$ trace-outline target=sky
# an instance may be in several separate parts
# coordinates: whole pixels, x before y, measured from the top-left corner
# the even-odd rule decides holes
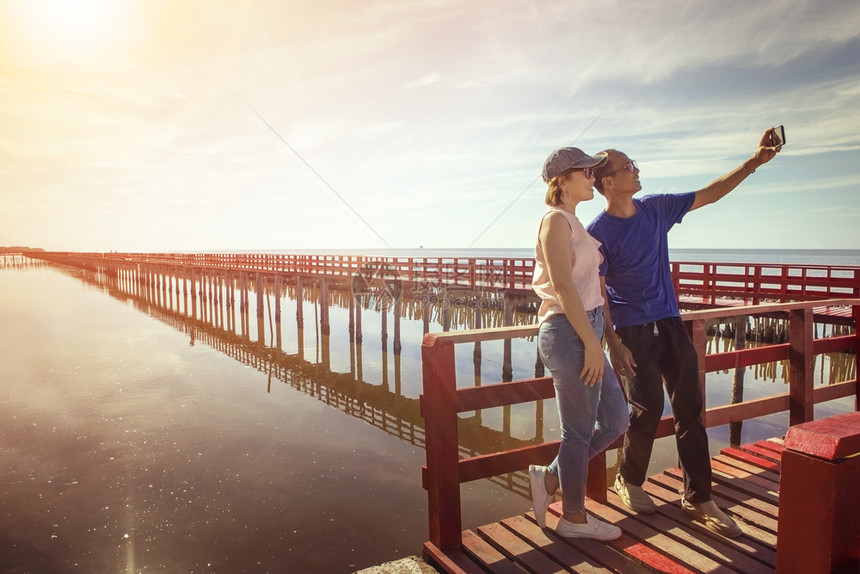
[[[541,167],[552,149],[572,145],[591,153],[615,147],[637,160],[644,194],[698,190],[750,157],[767,127],[785,124],[787,146],[722,201],[691,213],[669,234],[672,248],[855,249],[860,247],[860,6],[856,0],[583,1],[333,0],[0,0],[0,243],[66,251],[186,251],[426,248],[531,248],[545,206]],[[587,224],[606,203],[599,194],[577,207],[577,216]]]

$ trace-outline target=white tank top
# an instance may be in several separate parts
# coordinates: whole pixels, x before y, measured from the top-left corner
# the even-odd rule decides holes
[[[554,212],[558,212],[564,215],[571,227],[570,243],[570,253],[572,264],[572,276],[573,284],[583,303],[584,309],[588,311],[603,305],[604,299],[600,286],[599,267],[602,262],[602,256],[599,251],[600,243],[589,234],[575,215],[557,208],[552,208],[541,218],[535,250],[535,269],[532,284],[533,290],[542,300],[538,314],[538,322],[541,323],[554,314],[564,313],[556,293],[551,284],[540,240],[540,228],[548,215]]]

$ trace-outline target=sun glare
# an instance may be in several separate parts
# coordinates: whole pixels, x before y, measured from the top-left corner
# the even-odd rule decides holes
[[[21,0],[18,4],[18,14],[29,41],[38,46],[37,51],[50,58],[65,59],[96,55],[107,52],[122,35],[129,4],[122,0]]]

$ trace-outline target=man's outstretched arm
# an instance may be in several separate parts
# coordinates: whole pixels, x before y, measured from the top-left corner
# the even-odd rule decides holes
[[[759,167],[772,159],[780,150],[782,146],[770,146],[773,128],[769,128],[764,134],[757,149],[751,158],[747,160],[740,166],[716,179],[705,187],[695,192],[695,199],[690,211],[715,202],[727,195]]]

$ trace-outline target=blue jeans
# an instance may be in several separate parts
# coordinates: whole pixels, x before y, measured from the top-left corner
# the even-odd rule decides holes
[[[579,513],[585,510],[584,503],[589,459],[601,452],[628,428],[629,418],[627,404],[621,387],[606,357],[603,379],[591,387],[578,378],[584,364],[584,344],[565,316],[557,313],[544,321],[539,327],[538,348],[542,361],[552,375],[561,425],[561,443],[558,455],[548,468],[558,478],[562,492],[563,509],[565,513]],[[603,308],[599,307],[587,312],[595,333],[602,339],[604,324]]]

